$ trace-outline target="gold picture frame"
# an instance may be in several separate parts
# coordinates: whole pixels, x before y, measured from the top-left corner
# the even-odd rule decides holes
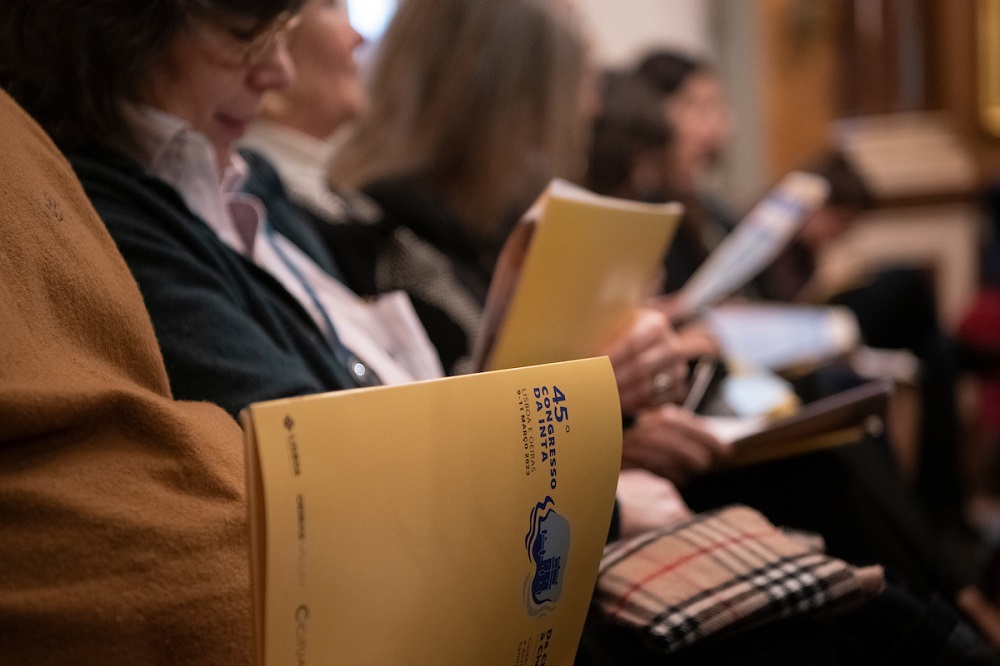
[[[1000,0],[977,0],[976,15],[978,94],[978,112],[980,123],[984,129],[994,136],[1000,137]]]

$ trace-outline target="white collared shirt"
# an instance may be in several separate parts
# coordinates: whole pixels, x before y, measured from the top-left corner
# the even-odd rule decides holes
[[[175,188],[189,208],[208,225],[225,244],[273,276],[297,300],[326,335],[331,335],[323,310],[332,322],[342,343],[371,367],[384,383],[391,384],[443,376],[440,363],[408,299],[403,295],[387,297],[369,304],[327,273],[288,239],[276,233],[267,237],[265,209],[259,199],[239,190],[246,178],[248,166],[238,154],[232,153],[230,163],[219,169],[214,149],[205,137],[174,116],[148,107],[132,107],[125,111],[144,155],[140,156],[149,172]],[[296,272],[306,281],[315,296],[315,301]],[[294,272],[285,262],[285,257],[294,265]],[[414,335],[417,339],[416,348],[411,341]]]

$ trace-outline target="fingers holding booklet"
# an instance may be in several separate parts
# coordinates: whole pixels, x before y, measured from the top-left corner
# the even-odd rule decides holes
[[[554,180],[509,237],[495,270],[474,355],[477,367],[496,369],[604,355],[610,356],[618,382],[621,407],[627,413],[682,399],[686,391],[686,363],[681,344],[664,315],[655,309],[643,307],[684,208],[677,204],[646,204],[597,195],[563,181]]]
[[[513,232],[501,256],[487,302],[476,355],[483,366],[498,368],[607,354],[615,371],[620,405],[630,424],[624,445],[642,465],[678,482],[711,470],[732,453],[709,423],[669,403],[700,403],[707,377],[694,377],[696,386],[688,386],[688,362],[697,358],[714,367],[717,355],[735,350],[730,338],[743,336],[746,316],[733,326],[734,335],[720,335],[720,321],[731,308],[713,313],[701,324],[688,324],[678,333],[673,330],[667,311],[684,318],[719,299],[763,268],[791,238],[806,215],[824,200],[828,187],[823,177],[797,172],[789,175],[751,212],[720,251],[669,306],[647,308],[650,279],[657,274],[682,210],[678,206],[641,204],[592,194],[562,181],[554,181]],[[813,327],[804,334],[794,334],[798,347],[815,338]],[[775,315],[770,309],[757,317],[783,330],[785,323],[774,324]],[[755,350],[761,347],[761,340],[745,345]],[[776,337],[773,332],[762,334],[766,341]]]
[[[614,369],[618,386],[621,407],[624,413],[634,413],[641,409],[657,407],[666,403],[679,401],[685,395],[688,374],[687,359],[683,352],[682,342],[662,313],[650,308],[640,308],[629,325],[608,344],[596,352],[608,356]]]
[[[675,233],[683,208],[678,204],[646,204],[600,196],[560,180],[553,180],[510,239],[498,263],[484,310],[483,323],[474,355],[483,369],[496,369],[590,357],[626,330],[649,294],[668,244]]]

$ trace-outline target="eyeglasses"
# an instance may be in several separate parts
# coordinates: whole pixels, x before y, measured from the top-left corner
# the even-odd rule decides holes
[[[211,40],[225,61],[234,66],[246,66],[256,64],[272,45],[284,42],[291,31],[299,24],[301,17],[290,12],[281,12],[266,29],[249,31],[228,25],[221,17],[191,15],[190,20],[192,24],[206,40]]]

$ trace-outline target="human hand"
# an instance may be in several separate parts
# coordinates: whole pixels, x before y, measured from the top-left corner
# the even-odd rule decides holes
[[[662,294],[653,296],[646,300],[646,306],[663,312],[672,323],[680,311],[679,303],[676,294],[671,294]]]
[[[686,359],[681,352],[680,341],[671,328],[664,313],[645,307],[638,314],[628,329],[606,346],[601,353],[608,355],[613,367],[618,387],[622,412],[626,414],[635,413],[644,408],[654,407],[673,400],[680,401],[686,393],[687,366]]]
[[[623,466],[645,468],[680,485],[694,476],[708,470],[729,455],[729,449],[706,429],[699,417],[675,405],[665,405],[653,410],[646,410],[638,414],[634,426],[625,430],[623,434]]]
[[[620,522],[619,538],[627,538],[654,529],[669,526],[689,519],[693,514],[684,502],[673,483],[668,480],[642,469],[624,469],[620,472],[616,496],[618,501]]]
[[[683,326],[677,330],[679,351],[686,358],[696,358],[707,357],[719,358],[722,353],[721,344],[711,329],[701,323],[692,323]]]

